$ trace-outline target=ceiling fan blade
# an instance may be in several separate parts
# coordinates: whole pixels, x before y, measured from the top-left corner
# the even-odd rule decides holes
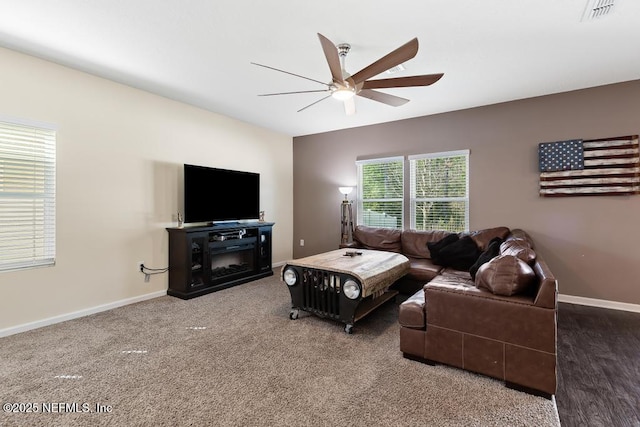
[[[321,34],[317,33],[319,38],[328,64],[332,75],[333,81],[342,83],[344,80],[342,73],[342,69],[339,56],[338,51],[334,43]]]
[[[352,97],[344,101],[344,103],[345,111],[346,115],[353,115],[356,113],[356,109],[354,97]]]
[[[322,101],[330,97],[332,95],[328,95],[324,97],[302,108],[297,111],[298,112],[300,112]]]
[[[414,57],[418,51],[418,39],[415,38],[363,69],[351,76],[356,84],[362,83],[366,80],[400,64]]]
[[[251,64],[269,69],[287,74],[291,75],[308,80],[327,86],[328,86],[327,83],[317,80],[303,76],[293,73],[279,69],[269,66],[257,63],[251,62]]]
[[[437,82],[444,74],[440,73],[436,74],[403,77],[373,80],[368,80],[364,82],[362,88],[365,89],[376,89],[387,88],[404,87],[427,86]]]
[[[400,106],[405,104],[410,101],[407,99],[381,92],[368,89],[363,89],[357,93],[357,95],[395,107]]]
[[[331,90],[327,89],[324,89],[320,90],[316,90],[298,91],[286,92],[274,93],[260,94],[257,96],[266,96],[285,95],[294,94],[311,93],[328,92]]]

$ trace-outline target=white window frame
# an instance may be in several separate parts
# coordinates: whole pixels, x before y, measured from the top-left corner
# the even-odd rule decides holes
[[[0,272],[55,265],[56,249],[56,152],[57,126],[46,123],[0,115]],[[22,182],[26,187],[31,182],[33,191],[20,191],[16,189]],[[37,173],[30,173],[25,167],[39,168]],[[42,186],[42,191],[36,192],[36,186]],[[27,172],[20,175],[20,168]],[[36,202],[42,206],[35,208]]]
[[[377,201],[382,202],[399,201],[401,204],[401,216],[399,229],[404,229],[404,220],[405,204],[404,200],[405,186],[405,160],[404,156],[395,156],[391,157],[381,158],[356,161],[358,181],[357,188],[357,225],[363,225],[363,216],[364,212],[363,203],[367,201],[373,202]],[[385,163],[390,163],[393,162],[400,162],[402,165],[402,196],[398,198],[378,199],[370,199],[364,200],[363,181],[363,166],[368,164]]]
[[[451,201],[461,201],[465,202],[465,231],[469,231],[469,162],[470,150],[457,150],[452,151],[414,155],[408,156],[410,168],[409,176],[410,184],[410,221],[412,230],[416,228],[416,208],[418,202]],[[466,159],[466,177],[465,181],[466,189],[466,197],[428,198],[417,198],[415,184],[415,170],[416,160],[435,158],[459,157],[464,155]]]

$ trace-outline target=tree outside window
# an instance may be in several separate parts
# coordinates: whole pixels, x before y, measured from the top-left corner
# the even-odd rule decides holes
[[[410,157],[410,171],[411,227],[418,230],[445,230],[453,232],[468,231],[468,207],[469,203],[468,190],[468,150],[462,151],[415,156]]]
[[[469,186],[468,182],[469,160],[469,150],[456,151],[409,156],[409,180],[410,184],[406,200],[404,186],[405,178],[404,157],[397,157],[357,161],[358,173],[358,225],[402,229],[404,225],[403,220],[405,208],[405,200],[409,201],[410,228],[418,230],[446,230],[452,232],[468,231],[469,227]]]
[[[404,162],[403,157],[391,158],[357,162],[358,172],[358,224],[370,226],[403,229]]]

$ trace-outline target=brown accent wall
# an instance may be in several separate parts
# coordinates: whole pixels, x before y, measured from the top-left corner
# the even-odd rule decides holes
[[[500,225],[525,229],[535,240],[536,246],[558,279],[560,294],[635,304],[640,304],[640,196],[601,196],[562,198],[542,198],[538,196],[537,145],[541,142],[578,138],[591,139],[640,133],[640,80],[611,85],[364,127],[294,138],[293,148],[294,204],[294,258],[336,249],[340,240],[340,202],[342,198],[337,186],[355,184],[357,180],[355,163],[356,159],[470,149],[470,229],[476,229]],[[298,245],[303,238],[306,246]]]

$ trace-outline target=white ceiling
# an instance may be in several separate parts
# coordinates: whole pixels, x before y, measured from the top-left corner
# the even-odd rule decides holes
[[[582,20],[587,0],[333,0],[313,1],[291,0],[0,0],[0,46],[7,47],[293,136],[298,136],[443,112],[631,80],[640,79],[640,0],[616,0],[612,14],[590,21]],[[444,72],[443,79],[429,87],[391,89],[386,92],[412,100],[402,107],[392,107],[357,96],[356,101],[357,115],[347,117],[340,102],[330,98],[300,113],[296,111],[324,94],[302,94],[273,97],[257,97],[262,93],[324,88],[316,83],[249,64],[254,61],[322,81],[332,80],[316,33],[321,33],[337,44],[347,42],[353,47],[347,58],[347,70],[353,74],[416,36],[421,44],[417,56],[405,64],[406,70],[393,77]]]

